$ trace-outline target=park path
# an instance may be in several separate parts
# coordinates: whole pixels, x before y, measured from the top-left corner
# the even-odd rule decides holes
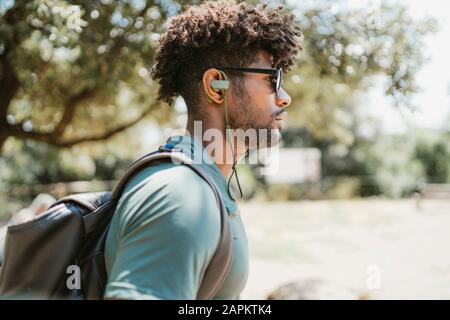
[[[362,296],[371,299],[450,299],[450,200],[425,200],[418,209],[414,200],[354,200],[280,203],[244,203],[240,206],[248,237],[251,255],[249,280],[241,298],[265,299],[270,292],[281,285],[294,280],[305,281],[309,279],[320,279],[329,284],[323,292],[318,294],[317,298],[338,298],[350,299]]]

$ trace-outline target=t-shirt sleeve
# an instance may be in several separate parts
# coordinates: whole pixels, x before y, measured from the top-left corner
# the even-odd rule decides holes
[[[132,299],[195,299],[205,271],[216,249],[220,239],[220,212],[212,189],[204,180],[188,167],[180,165],[158,171],[144,178],[148,173],[144,172],[136,177],[122,196],[115,213],[118,223],[116,242],[104,298]]]

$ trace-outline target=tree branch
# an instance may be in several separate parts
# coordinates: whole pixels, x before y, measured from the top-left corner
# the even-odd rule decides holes
[[[52,134],[58,136],[62,136],[64,132],[66,127],[71,123],[75,114],[76,107],[82,102],[90,98],[95,95],[95,88],[85,89],[78,94],[72,97],[66,102],[63,115],[60,121]]]
[[[14,97],[19,88],[19,81],[12,67],[8,58],[10,54],[10,50],[8,47],[1,56],[0,65],[1,70],[0,72],[1,76],[0,81],[0,87],[2,91],[2,94],[0,94],[0,124],[4,125],[6,122],[7,111],[9,107],[11,101]]]
[[[10,135],[19,138],[24,139],[28,139],[36,141],[43,142],[59,147],[63,148],[67,148],[80,143],[85,142],[101,141],[109,138],[116,134],[125,130],[136,124],[151,112],[156,104],[157,103],[153,103],[140,115],[135,119],[127,123],[121,125],[111,130],[105,132],[99,135],[90,136],[77,138],[70,140],[61,140],[61,135],[55,135],[55,131],[48,133],[42,133],[34,131],[23,131],[21,124],[13,125],[9,125],[9,131]]]
[[[7,49],[1,57],[0,64],[0,72],[1,76],[0,81],[1,94],[0,95],[0,155],[4,145],[9,136],[8,131],[9,123],[8,125],[7,118],[8,110],[11,102],[18,90],[20,85],[19,81],[8,59],[9,49]]]
[[[15,96],[20,87],[20,83],[10,60],[20,42],[19,33],[16,28],[12,28],[13,32],[10,38],[6,37],[4,40],[4,52],[0,56],[0,87],[1,91],[0,98],[0,154],[5,143],[9,136],[9,125],[7,121],[8,110],[11,102]],[[13,7],[6,11],[2,17],[2,23],[5,22],[7,26],[15,26],[18,20],[24,20],[25,12],[25,6],[18,5],[16,0]]]

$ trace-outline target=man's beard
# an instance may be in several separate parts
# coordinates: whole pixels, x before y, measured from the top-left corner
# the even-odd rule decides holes
[[[245,93],[238,97],[235,98],[236,103],[233,108],[229,108],[230,127],[238,132],[241,128],[246,134],[243,142],[250,151],[265,148],[270,148],[276,145],[280,142],[281,138],[280,130],[277,128],[273,128],[273,123],[277,115],[272,115],[270,121],[261,121],[256,107],[251,104],[250,99],[246,93]]]

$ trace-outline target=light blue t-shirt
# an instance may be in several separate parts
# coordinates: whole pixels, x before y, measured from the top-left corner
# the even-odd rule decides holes
[[[154,165],[144,169],[131,179],[121,196],[106,239],[105,257],[108,280],[104,296],[106,298],[137,299],[195,299],[205,271],[214,254],[220,239],[220,212],[212,189],[200,176],[187,166],[167,162]],[[191,157],[201,155],[205,161],[202,164],[218,187],[228,213],[229,223],[233,239],[233,256],[232,265],[229,273],[214,299],[238,299],[245,286],[248,275],[248,243],[237,204],[228,194],[226,178],[204,149],[201,143],[189,136],[173,136],[167,141]]]

